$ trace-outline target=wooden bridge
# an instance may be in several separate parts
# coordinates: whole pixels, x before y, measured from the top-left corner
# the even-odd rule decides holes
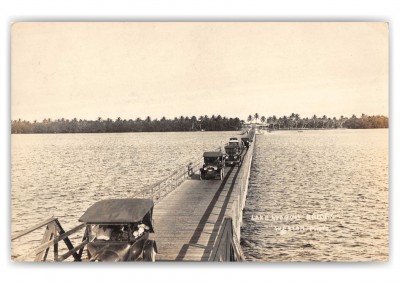
[[[255,139],[254,131],[250,131],[253,142],[250,147],[242,152],[242,167],[226,167],[224,180],[200,180],[198,173],[188,177],[187,172],[176,172],[171,176],[161,181],[142,192],[139,197],[152,198],[156,204],[153,213],[156,240],[159,253],[156,257],[156,261],[245,261],[240,245],[240,229],[242,221],[242,213],[246,199]],[[46,261],[51,245],[53,248],[55,261],[62,261],[71,256],[77,261],[81,260],[84,246],[88,243],[84,237],[81,243],[74,247],[68,237],[78,232],[84,228],[84,223],[66,232],[65,232],[56,218],[52,218],[12,236],[13,241],[39,228],[47,226],[42,242],[37,249],[15,260],[26,260],[26,257],[34,255],[36,261]],[[64,241],[68,249],[63,255],[59,256],[58,242]],[[203,163],[199,161],[193,165],[196,172]]]
[[[243,161],[241,167],[226,167],[225,177],[222,181],[216,180],[199,180],[198,175],[194,175],[192,179],[184,182],[177,188],[158,203],[154,209],[154,215],[157,245],[160,252],[157,256],[157,260],[166,261],[195,261],[244,260],[239,243],[240,239],[240,227],[242,219],[242,211],[244,207],[252,158],[253,146],[248,149],[243,151]]]

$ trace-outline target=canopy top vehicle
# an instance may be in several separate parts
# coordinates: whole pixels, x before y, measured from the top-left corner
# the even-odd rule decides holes
[[[235,166],[236,165],[241,166],[242,159],[241,154],[241,152],[238,146],[234,145],[226,145],[225,147],[225,151],[227,155],[226,162],[227,165]]]
[[[224,155],[224,153],[220,151],[207,151],[209,152],[204,152],[203,155],[203,157],[219,157]]]
[[[207,178],[214,178],[218,175],[222,181],[224,174],[225,160],[226,156],[224,152],[218,151],[214,151],[212,152],[204,152],[203,155],[204,159],[204,163],[202,168],[200,168],[200,179]]]
[[[110,199],[100,201],[92,205],[81,217],[78,221],[86,223],[86,233],[88,236],[89,242],[87,246],[88,251],[88,255],[91,261],[133,261],[141,259],[147,261],[154,261],[157,250],[156,244],[154,240],[149,239],[149,235],[154,232],[152,216],[154,204],[152,200],[148,199]]]
[[[205,152],[203,153],[204,161],[205,164],[212,164],[217,161],[218,161],[222,162],[223,158],[226,155],[222,152],[220,151],[214,151],[212,152]]]
[[[233,137],[234,138],[230,138],[228,145],[231,146],[236,146],[240,149],[242,148],[241,145],[241,143],[237,138]]]
[[[239,151],[238,147],[234,145],[227,145],[226,144],[225,149],[226,154],[230,155],[231,154],[237,154]]]
[[[249,137],[247,136],[241,138],[242,142],[247,149],[250,147],[251,143],[251,141]]]
[[[154,232],[151,218],[154,205],[153,200],[149,199],[136,199],[111,199],[99,201],[88,208],[84,214],[80,217],[79,221],[89,224],[122,224],[138,222],[145,220],[151,227],[152,233]]]

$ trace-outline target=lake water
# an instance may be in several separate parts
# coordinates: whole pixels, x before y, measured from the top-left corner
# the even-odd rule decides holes
[[[336,261],[385,260],[388,252],[388,130],[333,130],[329,131],[308,131],[300,132],[284,131],[258,136],[255,151],[242,231],[242,246],[248,260],[271,261]],[[240,134],[236,132],[188,132],[180,133],[68,134],[12,135],[12,189],[11,200],[12,234],[52,216],[58,217],[66,230],[76,226],[79,218],[88,206],[101,199],[131,197],[155,182],[167,176],[176,169],[184,169],[189,161],[197,161],[205,150],[212,150],[225,143],[231,137]],[[26,253],[29,248],[40,242],[43,231],[38,231],[12,243],[12,256],[15,257]],[[313,213],[326,215],[313,215],[321,219],[309,221],[305,218]],[[82,236],[77,235],[74,240],[79,241]],[[284,220],[290,217],[299,219]]]
[[[382,130],[352,130],[294,131],[283,131],[257,136],[244,217],[242,232],[242,247],[248,260],[265,261],[384,261],[388,258],[388,129]]]
[[[204,151],[212,150],[225,144],[231,136],[239,135],[239,132],[181,132],[179,133],[131,133],[109,134],[48,134],[12,135],[12,192],[11,196],[12,208],[12,233],[20,231],[52,216],[58,217],[65,230],[70,229],[79,224],[78,219],[90,205],[97,201],[108,198],[120,198],[133,197],[142,190],[169,175],[174,171],[178,169],[184,170],[189,162],[197,161],[201,158]],[[26,254],[30,247],[39,244],[43,234],[41,229],[12,243],[12,256],[15,257]],[[77,234],[74,239],[79,242],[83,236]]]

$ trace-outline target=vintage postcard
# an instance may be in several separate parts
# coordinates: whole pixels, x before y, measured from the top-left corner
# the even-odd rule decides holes
[[[60,22],[16,22],[11,27],[11,259],[17,262],[47,261],[118,262],[133,261],[258,262],[388,262],[389,248],[389,132],[388,117],[389,77],[388,24],[380,22]]]

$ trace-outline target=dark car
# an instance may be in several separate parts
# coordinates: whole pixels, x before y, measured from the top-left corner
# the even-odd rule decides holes
[[[226,159],[225,161],[226,165],[230,165],[233,166],[238,165],[240,168],[242,161],[241,152],[239,147],[235,145],[226,145],[225,147],[225,151],[227,155]]]
[[[251,141],[249,137],[247,136],[245,137],[243,137],[241,138],[242,142],[246,148],[246,149],[250,149],[249,148],[251,144]]]
[[[89,242],[87,245],[87,253],[90,261],[107,261],[111,262],[144,260],[145,261],[155,261],[155,256],[157,252],[156,241],[149,237],[154,231],[152,218],[152,214],[154,205],[153,201],[149,199],[110,199],[100,201],[92,205],[81,217],[78,221],[86,223],[86,232]]]
[[[228,146],[237,146],[239,151],[241,151],[243,147],[243,142],[238,139],[234,137],[232,139],[231,137],[227,145]]]
[[[214,179],[215,177],[219,177],[221,181],[222,180],[224,176],[224,172],[225,162],[226,155],[222,152],[218,151],[219,152],[204,152],[203,156],[204,160],[204,164],[203,165],[200,169],[200,179]]]

